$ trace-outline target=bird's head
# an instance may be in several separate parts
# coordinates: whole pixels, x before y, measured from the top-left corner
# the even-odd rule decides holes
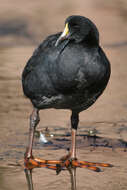
[[[65,27],[63,32],[57,40],[55,46],[58,46],[62,41],[66,39],[76,41],[74,42],[79,43],[85,40],[86,41],[99,44],[99,35],[98,31],[96,27],[93,23],[93,22],[88,19],[88,18],[81,16],[75,15],[77,16],[71,16],[66,19],[65,23]]]

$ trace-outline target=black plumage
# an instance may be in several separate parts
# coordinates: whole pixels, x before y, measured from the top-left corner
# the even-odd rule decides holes
[[[39,46],[35,51],[32,56],[29,60],[23,72],[22,78],[23,88],[24,93],[32,102],[34,106],[39,109],[50,108],[54,108],[75,110],[78,112],[82,111],[92,105],[101,94],[105,88],[109,79],[110,73],[110,66],[109,62],[99,44],[99,36],[98,31],[95,25],[88,19],[84,17],[78,16],[71,16],[65,21],[71,24],[69,24],[71,34],[70,38],[64,39],[57,47],[55,44],[57,40],[60,35],[60,33],[50,36],[43,42]]]
[[[22,76],[22,82],[24,94],[30,99],[34,107],[34,110],[31,116],[30,128],[29,141],[28,147],[26,153],[26,159],[32,157],[32,149],[33,139],[35,128],[39,121],[39,110],[49,108],[64,109],[68,109],[72,111],[71,119],[72,135],[72,142],[69,157],[74,159],[76,156],[75,136],[79,120],[79,113],[84,110],[90,107],[97,99],[102,93],[106,87],[109,80],[110,74],[110,64],[104,52],[99,44],[99,33],[94,23],[87,18],[80,16],[71,16],[66,19],[65,24],[65,28],[63,33],[58,33],[50,36],[45,39],[34,52],[32,56],[25,67]]]

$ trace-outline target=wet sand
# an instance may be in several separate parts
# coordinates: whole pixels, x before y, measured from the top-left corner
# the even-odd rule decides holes
[[[127,29],[126,4],[121,3],[125,1],[106,1],[96,0],[84,1],[80,0],[75,2],[71,1],[59,2],[55,0],[51,11],[49,8],[50,1],[49,0],[44,3],[31,1],[31,5],[27,2],[23,4],[26,1],[18,2],[13,0],[13,5],[7,0],[1,4],[2,8],[1,17],[5,22],[10,13],[10,20],[15,18],[20,18],[28,23],[26,31],[21,35],[5,35],[0,37],[0,118],[1,122],[0,143],[0,190],[16,190],[18,184],[18,190],[23,189],[27,189],[26,181],[22,167],[15,165],[23,161],[23,157],[27,141],[29,122],[29,116],[32,110],[32,107],[28,99],[23,96],[21,82],[21,74],[26,62],[39,42],[43,40],[45,36],[60,30],[63,28],[64,19],[69,15],[74,14],[79,14],[91,18],[96,24],[100,32],[100,38],[101,44],[105,51],[111,63],[112,72],[110,81],[107,88],[104,93],[92,107],[80,114],[80,120],[78,133],[86,135],[88,130],[97,129],[97,136],[106,138],[111,142],[113,141],[114,148],[106,146],[98,146],[94,149],[92,145],[85,146],[85,142],[83,138],[79,139],[78,146],[77,155],[79,159],[84,160],[102,162],[107,162],[113,164],[114,168],[103,168],[101,173],[97,173],[84,169],[77,169],[77,189],[84,190],[84,189],[95,190],[123,190],[127,188],[127,183],[126,176],[127,168],[126,164],[127,156],[123,146],[116,146],[119,139],[127,142],[127,91],[126,86],[127,82],[127,78],[126,74],[127,70],[126,62],[127,56]],[[35,169],[33,173],[33,178],[35,189],[49,189],[70,189],[70,177],[68,171],[63,171],[60,175],[56,176],[55,172],[44,168]],[[38,127],[40,129],[47,127],[50,129],[51,133],[58,134],[69,132],[70,126],[70,112],[65,110],[52,110],[45,110],[40,112],[41,121]],[[70,142],[70,140],[66,146],[54,148],[56,144],[53,146],[45,147],[39,144],[37,138],[34,147],[34,155],[47,159],[58,159],[67,152],[66,150]],[[67,144],[63,139],[60,144]],[[8,15],[2,13],[8,10]],[[54,142],[54,139],[48,139],[50,140]],[[16,12],[12,12],[15,8]]]

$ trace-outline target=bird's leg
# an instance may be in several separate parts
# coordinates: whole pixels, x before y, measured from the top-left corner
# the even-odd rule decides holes
[[[79,114],[74,112],[72,112],[71,119],[71,145],[70,150],[68,155],[64,156],[60,159],[62,162],[61,164],[57,164],[57,171],[56,169],[57,174],[59,174],[62,168],[66,166],[69,166],[72,161],[73,160],[77,160],[76,157],[76,136],[77,128],[79,120]]]
[[[39,115],[39,110],[35,108],[34,109],[31,115],[30,116],[30,123],[29,134],[28,145],[26,149],[26,151],[24,155],[24,169],[26,176],[26,177],[28,184],[30,190],[34,190],[32,188],[32,170],[33,168],[44,167],[51,169],[56,170],[56,166],[53,165],[60,163],[60,161],[50,160],[49,161],[47,160],[36,158],[33,157],[32,153],[32,149],[34,137],[34,134],[36,127],[40,120]]]
[[[29,136],[28,145],[26,149],[26,151],[24,157],[24,162],[25,168],[29,168],[30,169],[29,163],[29,159],[33,157],[32,154],[32,148],[33,144],[34,136],[35,129],[40,120],[39,117],[39,110],[35,108],[34,109],[31,115],[30,116],[30,121]]]
[[[97,167],[96,166],[106,167],[110,167],[112,166],[111,164],[99,163],[84,161],[79,161],[76,157],[76,136],[77,128],[79,120],[79,114],[74,112],[72,112],[71,119],[71,145],[69,153],[65,156],[64,156],[59,160],[46,160],[32,157],[32,147],[34,134],[35,128],[39,121],[39,116],[37,108],[36,110],[35,108],[31,116],[30,123],[29,143],[25,156],[25,168],[30,169],[41,167],[44,167],[55,170],[58,175],[62,169],[67,168],[73,168],[78,167],[83,168],[87,168],[94,171],[99,171],[101,170]]]
[[[30,170],[25,168],[24,170],[25,172],[27,182],[28,186],[28,190],[35,190],[33,188],[32,175],[32,170]]]
[[[70,174],[71,184],[71,190],[76,190],[76,167],[73,168],[69,167],[68,166],[68,170]]]
[[[30,124],[29,133],[28,148],[27,146],[26,151],[24,157],[24,169],[28,185],[28,189],[30,190],[34,190],[33,189],[32,174],[33,164],[32,165],[29,161],[29,159],[33,158],[32,153],[32,148],[33,144],[34,136],[35,129],[40,120],[39,117],[39,113],[38,109],[34,108],[34,109],[30,117]]]
[[[62,169],[62,168],[66,167],[67,168],[71,166],[73,168],[78,167],[83,168],[87,168],[94,171],[98,172],[101,170],[95,166],[107,167],[111,167],[112,165],[110,164],[89,162],[87,161],[81,161],[77,160],[76,155],[76,135],[79,119],[79,114],[74,112],[72,112],[71,119],[71,146],[69,154],[61,158],[61,162],[62,162],[61,164],[57,164],[57,169],[56,171],[58,175]]]
[[[76,159],[76,137],[77,129],[79,121],[79,114],[76,113],[76,114],[72,112],[71,119],[71,145],[70,154],[72,159]]]

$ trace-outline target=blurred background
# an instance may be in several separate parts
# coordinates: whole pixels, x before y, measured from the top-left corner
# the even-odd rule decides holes
[[[104,93],[95,104],[89,109],[80,114],[80,122],[79,131],[83,128],[87,130],[96,129],[101,137],[111,138],[116,140],[121,139],[127,142],[127,57],[127,0],[68,0],[61,1],[59,0],[48,0],[44,1],[38,0],[0,0],[0,123],[1,127],[0,134],[0,187],[1,190],[15,189],[16,185],[20,183],[22,184],[21,188],[27,189],[25,179],[22,171],[16,173],[16,169],[11,170],[6,167],[19,160],[22,160],[26,145],[29,125],[29,116],[32,110],[32,107],[28,99],[23,96],[21,80],[21,73],[27,61],[36,47],[49,35],[63,30],[65,20],[68,16],[76,14],[90,18],[96,25],[100,33],[100,43],[111,63],[112,72],[110,81]],[[40,112],[41,120],[39,126],[41,128],[49,127],[50,131],[56,128],[70,129],[70,112],[65,110],[45,110]],[[109,183],[110,179],[107,174],[105,183],[98,184],[96,180],[94,180],[95,174],[92,174],[93,183],[89,183],[90,177],[85,185],[81,183],[78,186],[81,190],[88,186],[90,190],[97,189],[107,189],[107,183],[109,190],[117,189],[119,190],[123,189],[127,184],[124,173],[114,169],[114,173],[110,173],[115,183]],[[44,187],[49,189],[52,188],[51,182],[55,180],[53,188],[58,188],[61,182],[66,182],[67,178],[58,177],[57,180],[55,174],[52,179],[49,179],[49,173],[47,173],[45,183],[38,182],[37,189]],[[98,156],[106,162],[108,158],[117,164],[118,164],[122,154],[123,158],[121,162],[124,172],[124,164],[127,157],[125,153],[116,153],[111,154],[111,153],[104,157]],[[64,152],[64,150],[53,151],[51,155],[46,149],[45,152],[48,156],[60,157],[60,152]],[[99,161],[97,155],[98,153],[94,152],[92,156]],[[87,177],[87,172],[85,175],[82,170],[79,176]],[[6,175],[10,177],[8,182]],[[42,155],[44,155],[44,150],[42,150]],[[118,178],[120,174],[123,178]],[[12,171],[15,177],[12,177]],[[60,188],[66,189],[64,186]],[[35,176],[35,181],[38,179]],[[104,179],[99,178],[100,181]],[[58,179],[62,181],[57,182]],[[41,154],[41,152],[36,154]]]

